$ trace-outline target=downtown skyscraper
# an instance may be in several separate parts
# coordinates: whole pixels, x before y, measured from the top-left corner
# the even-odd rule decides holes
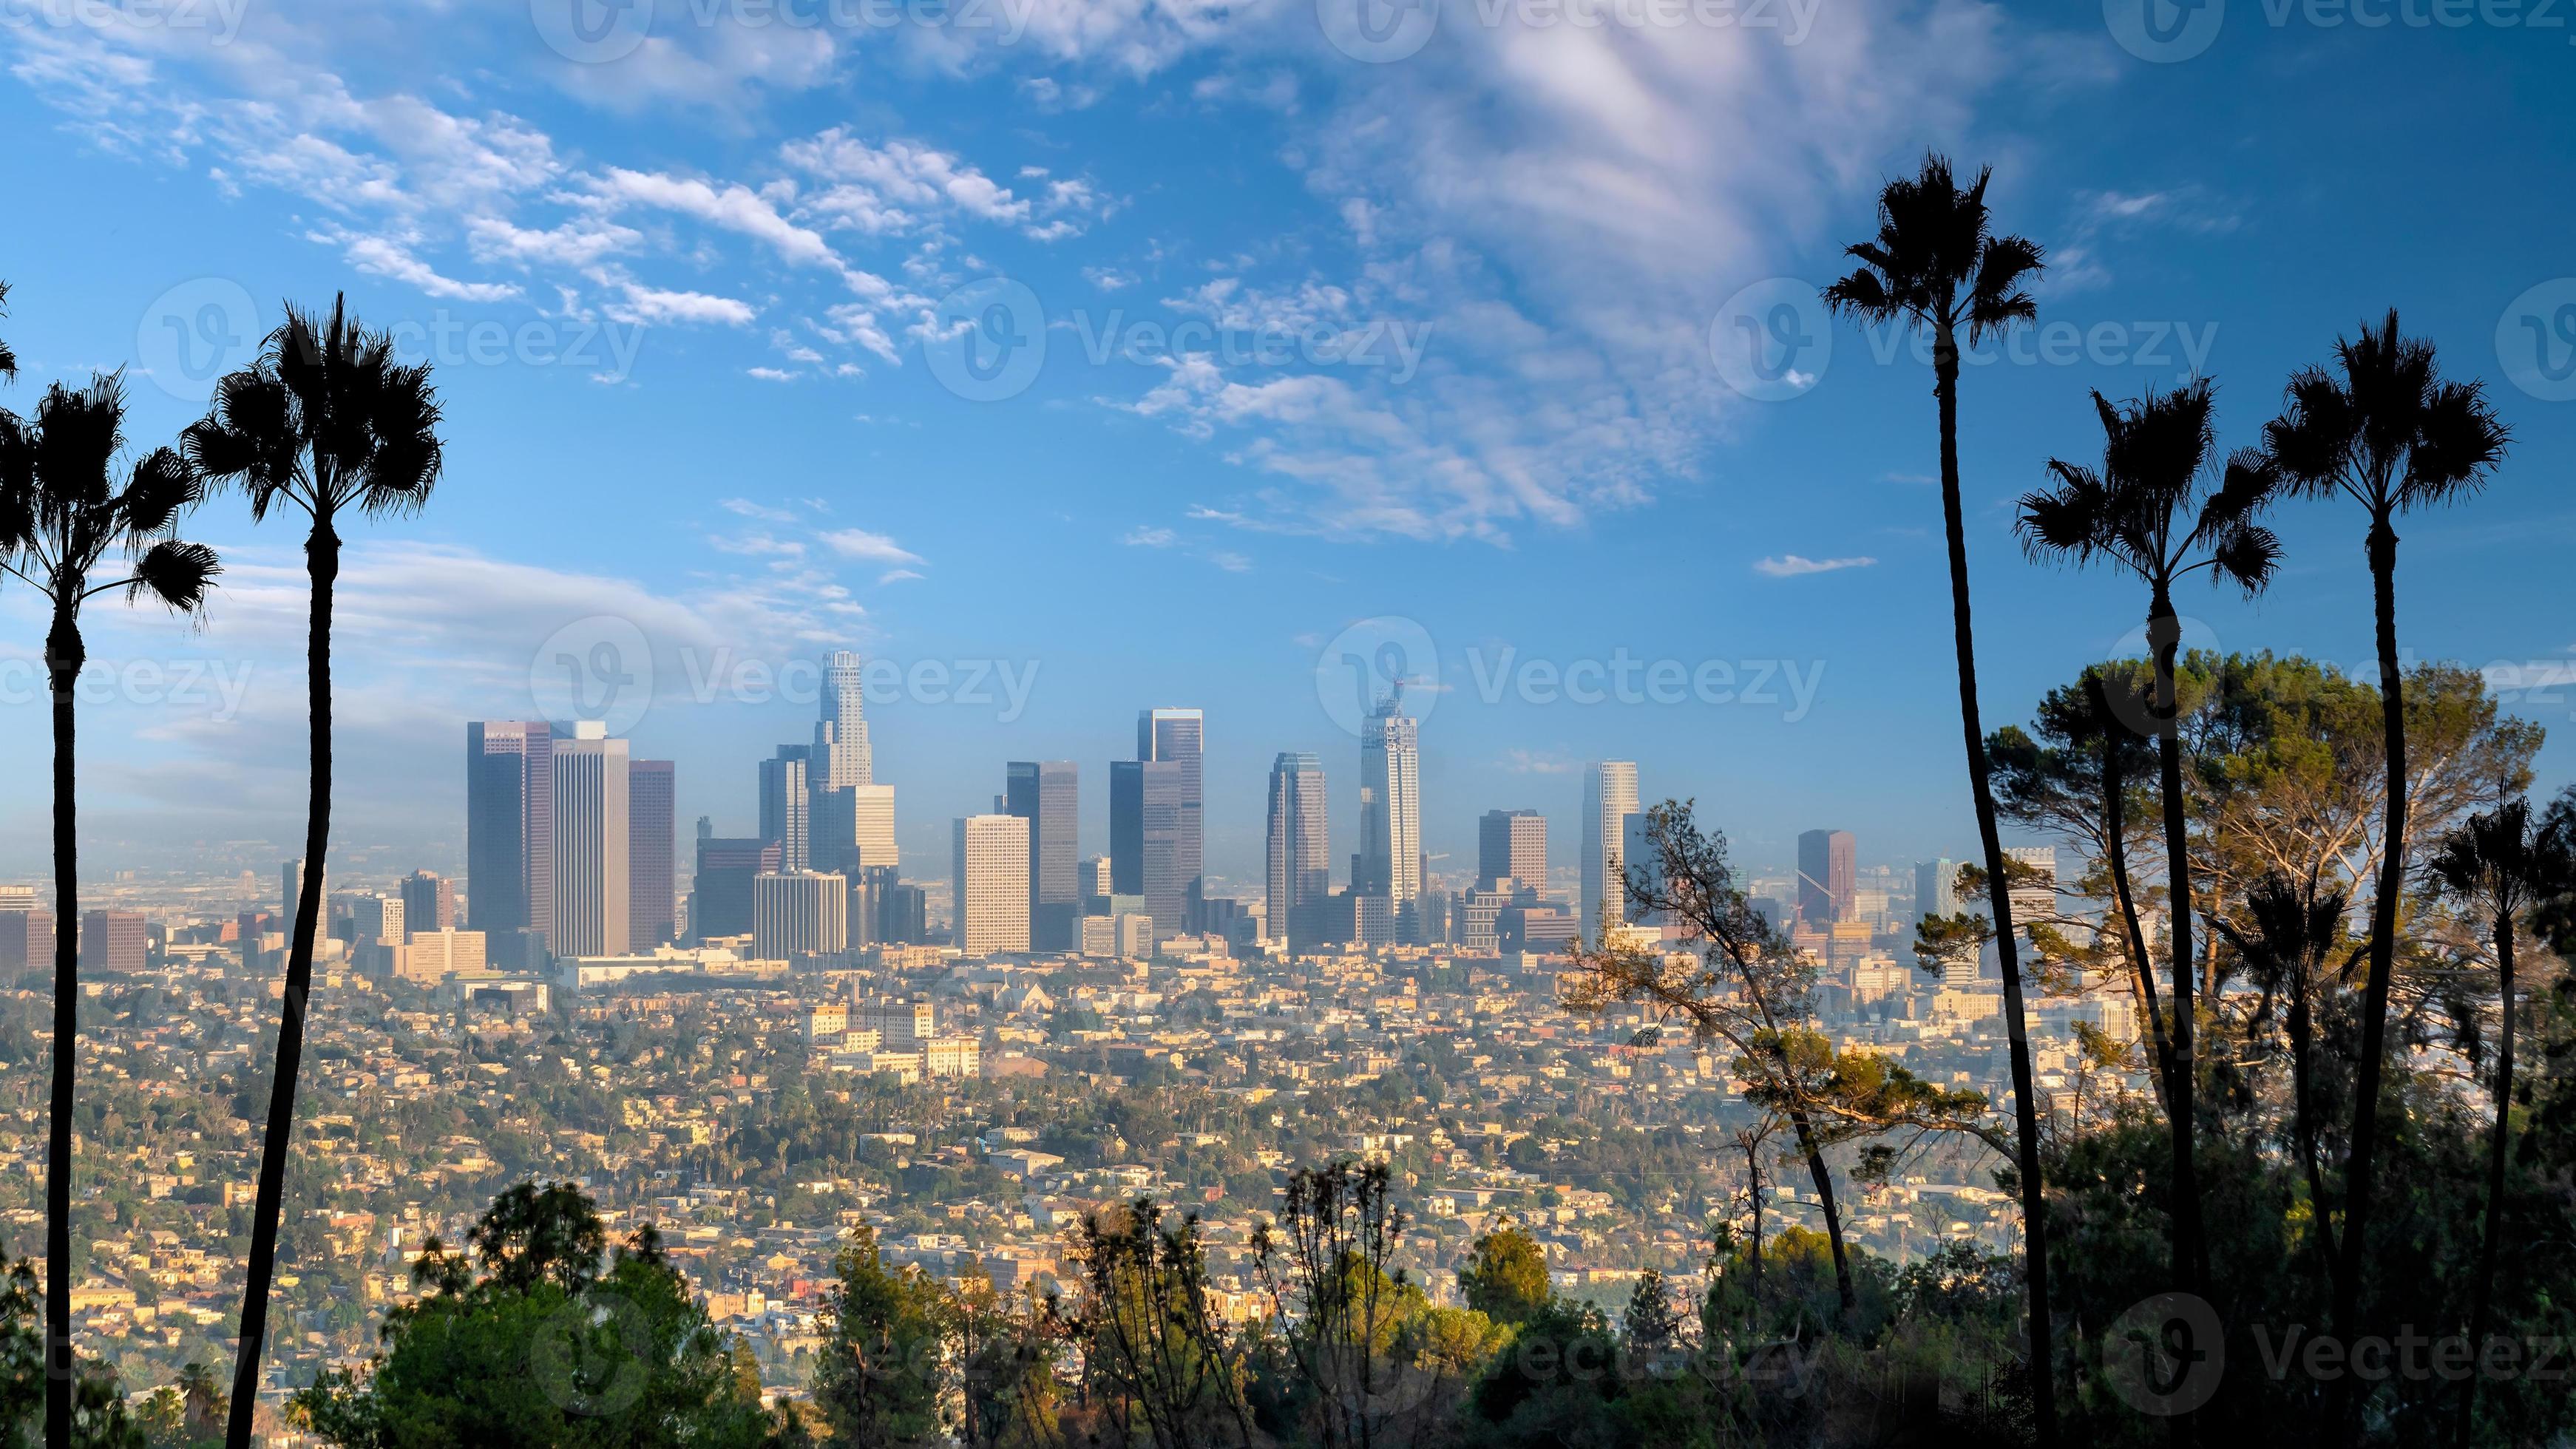
[[[1005,810],[1029,824],[1030,949],[1041,951],[1071,951],[1078,946],[1080,899],[1076,874],[1078,851],[1078,772],[1071,761],[1014,761],[1006,765]]]
[[[1422,865],[1419,786],[1419,722],[1401,712],[1399,695],[1390,695],[1362,723],[1360,770],[1360,850],[1354,860],[1351,889],[1355,895],[1385,898],[1398,941],[1417,943],[1423,939],[1420,916]]]
[[[586,721],[575,723],[573,736],[552,741],[552,911],[547,940],[548,949],[560,956],[624,955],[630,948],[630,761],[627,741],[607,738],[603,724]]]
[[[1836,923],[1855,918],[1857,882],[1855,839],[1851,832],[1838,830],[1809,830],[1798,837],[1797,908],[1801,924],[1810,929],[1825,929]]]
[[[1271,940],[1285,942],[1291,952],[1321,944],[1326,931],[1330,883],[1326,777],[1317,756],[1307,752],[1282,752],[1276,757],[1269,781],[1267,822],[1265,929]]]
[[[1624,857],[1628,818],[1640,811],[1636,762],[1611,760],[1594,763],[1585,772],[1582,812],[1581,919],[1577,928],[1588,938],[1598,933],[1605,918],[1613,925],[1625,921]]]
[[[469,721],[466,727],[466,883],[468,919],[472,928],[490,933],[522,928],[549,929],[552,917],[552,804],[551,725],[541,721]]]
[[[1480,819],[1477,881],[1478,889],[1491,889],[1498,880],[1510,879],[1516,887],[1544,890],[1547,865],[1547,830],[1545,817],[1536,810],[1490,810]]]
[[[1170,821],[1168,835],[1149,839],[1144,847],[1142,892],[1154,917],[1156,939],[1201,929],[1200,902],[1203,897],[1204,790],[1203,775],[1204,717],[1197,708],[1155,708],[1139,712],[1137,736],[1137,761],[1170,767]]]

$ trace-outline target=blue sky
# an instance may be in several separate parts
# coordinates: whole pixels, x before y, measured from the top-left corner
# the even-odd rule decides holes
[[[2518,441],[2486,497],[2403,526],[2400,636],[2409,655],[2504,667],[2508,683],[2569,673],[2576,405],[2549,375],[2576,344],[2571,226],[2567,7],[2259,2],[2093,6],[1647,3],[1569,13],[1555,0],[1445,0],[1355,31],[1350,0],[1221,4],[992,0],[972,9],[722,0],[454,0],[374,6],[133,0],[114,12],[19,0],[0,15],[11,316],[21,410],[48,379],[126,366],[141,445],[195,417],[207,373],[274,322],[280,299],[350,303],[432,362],[447,409],[448,475],[424,516],[357,530],[343,591],[341,861],[362,871],[460,863],[462,720],[561,705],[554,661],[607,659],[654,691],[622,702],[639,752],[678,759],[682,816],[749,828],[754,758],[807,731],[811,704],[759,684],[839,645],[903,667],[870,713],[912,874],[944,875],[947,820],[989,801],[1008,758],[1074,758],[1084,771],[1087,853],[1105,848],[1105,761],[1130,754],[1138,707],[1207,709],[1210,870],[1248,882],[1258,864],[1262,775],[1279,749],[1322,753],[1346,851],[1358,762],[1317,678],[1351,648],[1421,677],[1426,845],[1462,860],[1485,808],[1544,808],[1567,861],[1582,760],[1635,757],[1648,796],[1694,795],[1755,862],[1783,860],[1800,828],[1853,828],[1865,863],[1963,852],[1971,839],[1955,721],[1928,374],[1905,341],[1778,314],[1800,346],[1778,386],[1745,369],[1739,326],[1832,277],[1881,180],[1933,146],[1994,167],[1997,218],[2050,248],[2040,333],[1966,379],[1963,443],[1989,725],[2135,635],[2141,601],[2116,579],[2033,569],[2010,540],[2010,504],[2052,456],[2099,453],[2086,395],[2215,376],[2224,443],[2250,442],[2289,372],[2389,305],[2490,390]],[[172,866],[293,838],[303,793],[298,540],[219,499],[190,522],[231,564],[205,627],[98,609],[84,804],[93,868]],[[2341,507],[2285,509],[2286,571],[2267,599],[2188,598],[2198,640],[2366,664],[2371,640],[2358,520]],[[0,590],[0,722],[13,760],[42,758],[37,616]],[[0,871],[41,866],[43,775],[0,781]],[[1533,676],[1628,658],[1638,697],[1579,704]],[[2575,685],[2516,701],[2554,732],[2576,713]],[[2543,786],[2576,773],[2553,738]]]

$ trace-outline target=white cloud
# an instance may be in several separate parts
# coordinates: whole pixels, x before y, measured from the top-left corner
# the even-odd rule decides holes
[[[1873,566],[1878,562],[1874,557],[1860,556],[1842,557],[1817,560],[1793,554],[1777,557],[1765,557],[1754,564],[1755,571],[1768,577],[1784,578]]]
[[[820,535],[820,541],[843,558],[907,565],[921,564],[925,561],[918,555],[901,547],[889,536],[855,528],[826,531]]]
[[[1163,527],[1140,526],[1129,531],[1121,541],[1128,546],[1161,548],[1173,545],[1177,536],[1173,530]]]

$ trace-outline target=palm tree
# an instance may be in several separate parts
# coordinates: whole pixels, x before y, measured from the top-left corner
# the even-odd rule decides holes
[[[2336,372],[2317,365],[2296,372],[2287,386],[2284,410],[2265,430],[2266,450],[2286,487],[2305,496],[2343,494],[2367,514],[2366,551],[2372,578],[2385,751],[2386,805],[2383,852],[2372,911],[2353,1125],[2345,1185],[2345,1217],[2333,1309],[2334,1331],[2350,1342],[2358,1335],[2358,1288],[2367,1238],[2396,923],[2407,863],[2407,761],[2403,691],[2395,626],[2396,515],[2474,493],[2503,455],[2511,435],[2484,398],[2480,383],[2442,380],[2430,341],[2402,337],[2393,308],[2379,327],[2336,342]],[[2337,1381],[2338,1417],[2352,1402],[2347,1386]]]
[[[2347,897],[2341,890],[2321,890],[2314,879],[2300,881],[2274,871],[2257,882],[2247,894],[2240,923],[2215,914],[2208,918],[2213,931],[2233,946],[2268,1002],[2275,993],[2285,997],[2292,1070],[2292,1137],[2309,1188],[2311,1216],[2321,1239],[2320,1259],[2331,1287],[2339,1272],[2338,1253],[2320,1158],[2315,1049],[2319,988],[2328,976],[2327,959],[2340,941]]]
[[[2485,913],[2497,962],[2500,1024],[2484,1217],[2477,1275],[2473,1283],[2469,1341],[2473,1348],[2484,1342],[2500,1240],[2515,1046],[2515,944],[2523,911],[2537,901],[2567,891],[2565,839],[2554,830],[2546,838],[2534,837],[2528,802],[2518,798],[2502,803],[2495,811],[2477,814],[2445,838],[2426,866],[2429,876],[2445,895]],[[2475,1375],[2471,1375],[2461,1406],[2456,1442],[2468,1444],[2476,1395]]]
[[[398,363],[389,334],[362,329],[338,298],[326,321],[291,305],[254,364],[219,381],[208,417],[187,429],[186,445],[194,465],[209,479],[238,485],[247,493],[255,522],[283,506],[302,512],[309,524],[306,552],[311,589],[308,647],[310,794],[302,876],[289,954],[230,1406],[228,1444],[247,1449],[258,1388],[278,1227],[327,857],[332,782],[330,660],[333,601],[342,545],[337,523],[345,513],[369,517],[407,514],[422,508],[441,470],[440,414],[427,367]]]
[[[16,360],[13,353],[5,342],[0,342],[0,381],[14,380],[16,373]],[[7,282],[0,282],[0,316],[6,316],[6,304],[9,288]]]
[[[2167,1101],[2174,1174],[2172,1269],[2177,1286],[2207,1294],[2207,1256],[2194,1152],[2195,1104],[2192,901],[2175,668],[2181,630],[2173,599],[2174,584],[2192,572],[2207,568],[2214,582],[2232,582],[2250,598],[2267,586],[2279,553],[2274,535],[2253,521],[2276,484],[2259,454],[2242,454],[2214,477],[2214,402],[2210,382],[2205,379],[2119,408],[2097,391],[2092,398],[2106,439],[2100,469],[2054,459],[2047,465],[2054,485],[2022,497],[2017,527],[2031,556],[2083,564],[2104,561],[2138,576],[2150,589],[2147,625],[2154,689],[2146,714],[2158,742],[2172,937],[2171,1077]]]
[[[76,685],[87,656],[78,618],[84,601],[119,590],[131,601],[152,598],[185,615],[198,613],[219,567],[211,549],[170,537],[177,517],[200,499],[201,484],[180,453],[164,446],[138,460],[117,487],[125,398],[121,375],[96,375],[85,389],[50,386],[31,420],[0,410],[0,571],[36,590],[51,607],[45,650],[53,728],[53,834],[57,919],[48,1167],[46,1443],[57,1447],[70,1443],[75,1391],[70,1306],[72,1142],[79,990],[77,968]],[[126,561],[104,570],[112,552]]]
[[[2021,976],[1977,697],[1967,559],[1957,447],[1957,392],[1963,332],[1969,346],[2035,316],[2035,303],[2024,287],[2043,267],[2041,247],[2021,237],[1993,234],[1985,201],[1991,167],[1962,191],[1946,158],[1927,154],[1916,176],[1889,181],[1879,196],[1877,237],[1846,249],[1861,265],[1822,293],[1828,307],[1872,324],[1909,323],[1932,332],[1940,460],[1962,725],[2003,985],[2015,1094],[2018,1169],[2024,1218],[2034,1411],[2043,1445],[2055,1439],[2053,1357],[2048,1302],[2048,1257],[2036,1103]]]

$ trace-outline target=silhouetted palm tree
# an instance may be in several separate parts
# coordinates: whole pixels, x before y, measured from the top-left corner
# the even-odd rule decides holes
[[[15,355],[4,341],[0,341],[0,381],[14,380],[17,369]],[[0,282],[0,316],[6,316],[6,300],[10,289],[6,282]]]
[[[2212,914],[2208,924],[2238,951],[2251,981],[2264,992],[2266,1011],[2274,994],[2287,998],[2286,1018],[2292,1058],[2292,1139],[2309,1187],[2311,1214],[2323,1246],[2320,1255],[2330,1287],[2341,1271],[2320,1158],[2316,1071],[2317,987],[2327,976],[2326,959],[2339,942],[2348,897],[2340,890],[2320,891],[2314,881],[2300,882],[2277,872],[2263,877],[2246,896],[2240,923]]]
[[[45,651],[53,730],[53,840],[56,894],[55,1003],[47,1188],[48,1212],[46,1443],[70,1444],[75,1389],[70,1318],[72,1137],[79,991],[75,691],[87,655],[79,623],[81,605],[92,597],[122,590],[129,600],[152,598],[185,615],[199,611],[218,568],[213,551],[169,536],[178,516],[200,499],[200,482],[178,451],[160,447],[133,464],[121,489],[116,482],[125,402],[121,375],[96,375],[85,389],[50,386],[31,420],[0,410],[0,570],[37,591],[51,608]],[[105,569],[112,554],[126,562]]]
[[[2469,1341],[2473,1353],[2484,1340],[2500,1240],[2515,1046],[2515,946],[2523,912],[2538,900],[2567,891],[2565,840],[2535,837],[2527,801],[2517,798],[2472,818],[2446,837],[2427,864],[2428,875],[2446,895],[2484,913],[2497,959],[2500,1021],[2484,1218],[2477,1274],[2473,1283]],[[2473,1373],[2464,1393],[2457,1430],[2457,1443],[2468,1444],[2477,1390]]]
[[[439,410],[427,367],[401,364],[388,333],[367,331],[346,314],[342,297],[325,321],[291,305],[252,366],[220,380],[209,416],[186,431],[190,458],[209,479],[237,484],[247,493],[255,521],[282,507],[300,511],[310,523],[306,550],[311,589],[308,658],[311,776],[303,870],[290,947],[230,1406],[228,1444],[247,1449],[265,1340],[269,1295],[327,858],[332,780],[330,654],[333,601],[342,545],[337,523],[345,513],[372,517],[412,513],[423,506],[440,472]]]
[[[2034,1410],[2043,1444],[2055,1439],[2053,1353],[2048,1304],[2048,1257],[2037,1113],[2022,984],[1977,698],[1968,572],[1957,448],[1957,390],[1963,333],[1968,346],[2036,315],[2025,284],[2043,268],[2041,247],[2023,238],[1993,234],[1985,201],[1991,168],[1962,191],[1946,158],[1928,154],[1916,176],[1887,182],[1879,196],[1877,237],[1846,249],[1862,265],[1822,293],[1828,307],[1875,324],[1910,323],[1928,328],[1932,335],[1940,462],[1963,731],[2001,970],[2014,1085],[2020,1183],[2024,1221]]]
[[[2334,1331],[2350,1342],[2361,1330],[2355,1316],[2372,1193],[2378,1107],[2398,911],[2407,861],[2407,758],[2403,696],[2395,623],[2396,515],[2473,493],[2502,457],[2510,435],[2484,398],[2480,384],[2443,381],[2430,341],[2402,337],[2393,308],[2378,328],[2336,343],[2336,371],[2311,366],[2292,376],[2283,413],[2266,428],[2266,450],[2287,487],[2306,495],[2342,494],[2361,506],[2368,518],[2366,550],[2374,588],[2375,627],[2385,740],[2386,810],[2382,857],[2372,913],[2352,1135],[2345,1187],[2345,1221],[2336,1291]],[[2353,1403],[2346,1384],[2338,1379],[2338,1416]]]
[[[2102,560],[2138,576],[2151,591],[2146,623],[2155,683],[2145,722],[2158,741],[2171,922],[2172,1072],[2167,1101],[2174,1170],[2173,1269],[2177,1286],[2207,1295],[2207,1256],[2194,1151],[2196,1121],[2191,887],[2175,669],[2181,630],[2172,595],[2176,582],[2201,568],[2253,596],[2267,585],[2279,553],[2274,535],[2254,522],[2276,482],[2259,453],[2241,454],[2220,473],[2211,466],[2216,445],[2212,386],[2205,379],[2119,408],[2097,391],[2092,396],[2106,440],[2100,469],[2051,459],[2052,486],[2023,496],[2017,528],[2031,556],[2083,565]]]

